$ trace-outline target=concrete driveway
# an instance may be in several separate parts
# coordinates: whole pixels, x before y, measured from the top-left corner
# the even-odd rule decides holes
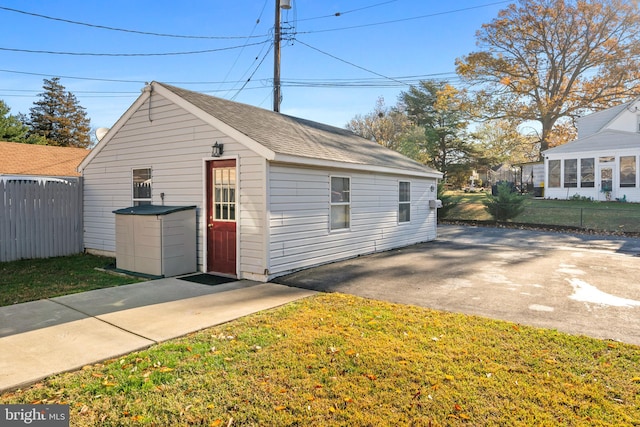
[[[322,266],[274,279],[277,283],[326,292],[340,292],[391,302],[416,305],[440,310],[477,315],[598,338],[609,339],[640,345],[640,239],[530,231],[513,229],[443,225],[439,227],[439,238],[435,241]]]

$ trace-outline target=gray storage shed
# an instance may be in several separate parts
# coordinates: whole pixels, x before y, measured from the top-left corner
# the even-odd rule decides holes
[[[167,277],[190,273],[197,271],[196,214],[196,206],[171,206],[142,205],[119,209],[112,212],[116,214],[116,267],[121,270],[157,276]]]

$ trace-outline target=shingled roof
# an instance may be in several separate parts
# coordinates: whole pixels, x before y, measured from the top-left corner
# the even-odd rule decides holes
[[[545,151],[546,154],[553,153],[553,154],[568,153],[582,153],[588,151],[596,151],[620,149],[636,149],[640,147],[640,134],[633,132],[628,132],[624,131],[607,129],[584,138],[578,139]]]
[[[70,177],[80,176],[77,170],[80,163],[90,151],[84,148],[62,147],[9,142],[0,142],[0,175],[24,175]]]
[[[263,109],[253,106],[223,99],[161,83],[153,82],[152,86],[159,86],[166,89],[200,110],[226,124],[276,154],[291,157],[315,159],[352,164],[373,166],[440,175],[438,171],[423,165],[396,152],[359,136],[348,130]]]

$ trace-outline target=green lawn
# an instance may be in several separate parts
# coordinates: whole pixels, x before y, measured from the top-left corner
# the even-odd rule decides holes
[[[254,315],[115,359],[51,378],[28,389],[0,395],[0,403],[70,404],[72,426],[236,426],[257,425],[280,426],[454,426],[459,425],[496,426],[567,425],[611,426],[640,425],[640,347],[576,336],[489,319],[379,302],[340,294],[324,294]]]
[[[536,199],[528,197],[526,201],[524,213],[512,220],[513,222],[533,224],[564,226],[613,232],[640,232],[640,204],[636,203],[602,202],[596,202],[580,200],[556,200]],[[458,198],[459,204],[449,212],[445,219],[454,220],[491,221],[492,217],[485,211],[482,200],[487,198],[486,193],[475,193],[453,192],[454,196]]]
[[[0,306],[8,305],[85,291],[137,282],[139,279],[127,276],[120,276],[97,270],[113,263],[115,259],[83,254],[64,257],[59,257],[44,259],[24,260],[0,263]]]

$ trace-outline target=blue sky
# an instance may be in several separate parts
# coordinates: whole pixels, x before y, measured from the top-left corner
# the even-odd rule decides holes
[[[138,96],[145,82],[154,80],[269,109],[273,107],[272,87],[273,69],[272,31],[275,17],[275,0],[183,0],[114,0],[102,2],[66,0],[0,1],[0,20],[5,23],[0,41],[0,98],[9,105],[12,114],[27,113],[42,90],[43,79],[57,76],[68,90],[74,93],[86,111],[94,128],[112,126]],[[281,113],[343,127],[354,116],[372,111],[379,96],[385,97],[386,105],[394,105],[400,93],[408,89],[407,83],[429,78],[444,78],[456,84],[455,59],[475,50],[475,33],[483,24],[491,21],[510,2],[486,0],[459,0],[455,2],[423,0],[292,0],[292,8],[282,13],[282,24],[296,39],[283,41],[281,63],[282,95]]]

